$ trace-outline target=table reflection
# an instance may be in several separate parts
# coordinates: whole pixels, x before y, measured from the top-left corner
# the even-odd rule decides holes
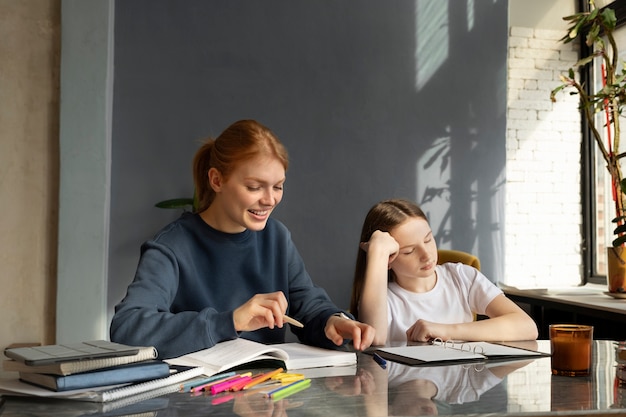
[[[362,396],[368,415],[411,416],[449,414],[455,406],[478,402],[483,395],[501,385],[506,375],[529,364],[533,360],[528,360],[489,364],[481,363],[425,367],[412,367],[388,361],[387,368],[383,369],[372,360],[363,359],[359,367],[357,375],[351,378],[325,378],[325,385],[331,391],[347,396]],[[485,411],[506,411],[506,392],[502,389],[499,394],[491,396],[498,398],[497,402],[489,401]]]

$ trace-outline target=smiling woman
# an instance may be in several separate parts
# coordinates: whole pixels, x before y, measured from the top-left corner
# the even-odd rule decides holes
[[[341,344],[351,338],[356,349],[363,349],[369,346],[373,338],[373,328],[340,315],[341,310],[334,305],[324,290],[313,284],[286,227],[269,216],[282,199],[288,159],[284,146],[268,128],[253,120],[243,120],[230,125],[218,138],[207,140],[196,153],[193,164],[197,206],[195,212],[184,212],[180,218],[164,228],[142,246],[141,256],[134,280],[128,288],[125,298],[118,304],[111,325],[111,340],[133,345],[148,345],[156,347],[161,358],[171,358],[210,347],[220,342],[241,337],[265,343],[285,342],[285,313],[304,324],[302,328],[292,326],[292,330],[302,342],[325,347]]]
[[[258,231],[264,229],[271,212],[281,201],[283,193],[283,184],[285,180],[285,165],[275,157],[271,156],[258,155],[249,159],[242,163],[228,176],[223,174],[216,167],[211,167],[208,172],[208,186],[215,195],[212,202],[205,210],[200,213],[201,218],[208,224],[219,230],[230,233],[241,233],[246,229]],[[201,179],[195,183],[199,186],[205,181]],[[199,193],[201,197],[203,191]]]

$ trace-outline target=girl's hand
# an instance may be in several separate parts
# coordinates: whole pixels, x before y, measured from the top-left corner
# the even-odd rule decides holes
[[[234,310],[233,315],[235,330],[239,332],[244,331],[252,331],[267,327],[273,329],[275,325],[282,329],[284,324],[283,320],[283,316],[286,311],[288,304],[283,292],[278,291],[273,293],[261,294],[257,294],[250,299],[244,304]]]
[[[431,322],[420,319],[415,322],[406,332],[407,338],[408,341],[423,342],[427,342],[433,339],[438,338],[444,341],[451,339],[448,331],[447,331],[450,326],[445,324]]]
[[[372,254],[383,254],[388,257],[388,265],[390,266],[398,255],[399,251],[399,243],[387,232],[383,232],[377,229],[371,236],[369,242],[360,242],[360,248],[368,254],[368,258]]]

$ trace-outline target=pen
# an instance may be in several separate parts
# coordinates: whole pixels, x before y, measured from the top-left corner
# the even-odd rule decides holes
[[[274,400],[277,400],[293,394],[308,387],[311,383],[311,379],[305,379],[280,388],[273,391],[267,395]]]
[[[304,326],[303,324],[296,320],[286,315],[283,315],[283,321],[284,321],[288,323],[297,327],[303,328]]]
[[[374,353],[373,356],[374,361],[376,361],[381,368],[386,369],[386,364],[387,364],[386,360],[376,353]]]

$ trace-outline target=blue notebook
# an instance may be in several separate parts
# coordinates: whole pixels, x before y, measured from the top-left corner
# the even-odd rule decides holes
[[[64,391],[130,383],[140,382],[162,378],[169,376],[170,372],[170,368],[167,363],[159,360],[152,360],[124,365],[98,370],[64,376],[25,372],[19,372],[20,380],[36,385],[56,391]]]

